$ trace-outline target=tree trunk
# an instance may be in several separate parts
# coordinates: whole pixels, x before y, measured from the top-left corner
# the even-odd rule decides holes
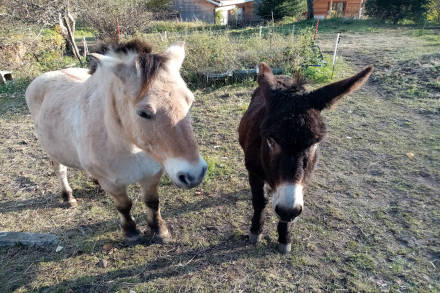
[[[313,19],[314,17],[314,0],[307,0],[307,9],[308,7],[307,18],[309,19]]]
[[[69,44],[73,54],[79,61],[81,66],[83,65],[79,51],[74,39],[75,25],[75,21],[72,15],[67,11],[67,13],[63,17],[60,13],[59,16],[59,22],[60,24],[63,37],[66,39],[67,44]]]

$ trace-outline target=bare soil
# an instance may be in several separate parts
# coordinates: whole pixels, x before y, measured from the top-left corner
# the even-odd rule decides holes
[[[195,91],[196,101],[192,109],[193,123],[201,149],[210,166],[208,177],[201,186],[188,191],[177,189],[164,177],[160,189],[162,210],[174,239],[170,244],[155,244],[147,228],[138,185],[129,189],[134,203],[133,215],[146,233],[144,239],[138,243],[126,243],[119,230],[117,213],[110,199],[80,171],[70,170],[69,179],[80,204],[77,208],[67,209],[62,206],[57,182],[44,152],[33,135],[33,126],[23,99],[24,87],[0,92],[0,231],[54,232],[61,240],[62,250],[22,247],[0,248],[0,292],[124,292],[229,291],[237,292],[296,291],[302,292],[353,291],[359,292],[394,291],[440,292],[440,167],[439,30],[423,32],[402,28],[356,33],[345,32],[342,37],[339,55],[353,66],[351,70],[336,70],[338,78],[348,76],[368,64],[374,64],[377,69],[366,86],[343,101],[335,110],[325,113],[330,134],[321,145],[321,157],[311,184],[306,192],[304,213],[290,226],[293,233],[292,251],[287,257],[277,253],[276,215],[268,209],[263,241],[256,246],[249,245],[247,236],[252,209],[243,158],[237,139],[237,123],[247,107],[255,82]],[[335,34],[319,35],[319,44],[325,53],[332,52]]]

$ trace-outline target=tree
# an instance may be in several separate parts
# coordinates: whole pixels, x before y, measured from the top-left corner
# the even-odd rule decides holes
[[[433,21],[439,23],[440,23],[440,0],[431,0],[428,6],[428,14],[427,16],[429,21]]]
[[[300,14],[303,10],[303,0],[262,0],[258,8],[257,14],[265,19],[272,19],[272,13],[274,20],[280,19],[286,16],[296,16]]]
[[[307,18],[309,19],[313,19],[314,17],[314,0],[307,0]]]
[[[17,21],[27,24],[34,25],[38,25],[42,27],[51,26],[58,24],[60,25],[60,34],[65,38],[66,45],[78,60],[82,64],[78,48],[74,40],[75,26],[75,19],[71,12],[78,12],[76,0],[69,1],[57,0],[9,0],[5,2],[4,7],[5,13],[12,22]]]
[[[428,5],[431,0],[368,0],[365,5],[367,15],[385,20],[389,20],[396,23],[404,19],[408,19],[416,21],[419,21],[425,18],[428,9]]]

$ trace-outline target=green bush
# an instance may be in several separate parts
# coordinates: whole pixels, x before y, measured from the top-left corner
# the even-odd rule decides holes
[[[43,72],[61,68],[74,61],[73,59],[64,57],[65,47],[65,42],[62,36],[56,30],[46,29],[39,31],[27,30],[29,31],[22,30],[18,31],[11,29],[9,33],[5,33],[0,40],[0,53],[2,57],[0,62],[0,66],[5,69],[13,70],[15,76],[28,77],[33,77]]]
[[[416,21],[420,21],[424,19],[428,8],[428,3],[432,0],[368,0],[365,5],[367,15],[378,18],[391,21],[396,24],[400,21],[406,19]]]
[[[302,65],[318,63],[317,57],[312,48],[312,29],[297,30],[294,37],[291,33],[291,28],[285,29],[276,28],[263,28],[261,38],[257,28],[240,31],[203,31],[186,34],[173,33],[163,34],[150,34],[143,36],[154,45],[156,51],[162,51],[173,42],[185,40],[186,44],[186,58],[183,65],[182,74],[185,79],[194,85],[203,82],[203,73],[223,73],[234,70],[255,68],[258,63],[264,61],[274,68],[282,69],[286,74],[294,74],[302,70]]]

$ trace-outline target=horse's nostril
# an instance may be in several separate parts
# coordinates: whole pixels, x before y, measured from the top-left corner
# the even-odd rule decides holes
[[[207,170],[207,166],[203,166],[202,169],[201,175],[200,178],[203,178],[205,175]]]
[[[186,174],[180,173],[178,176],[179,181],[185,184],[186,185],[188,185],[187,179],[185,175]]]

